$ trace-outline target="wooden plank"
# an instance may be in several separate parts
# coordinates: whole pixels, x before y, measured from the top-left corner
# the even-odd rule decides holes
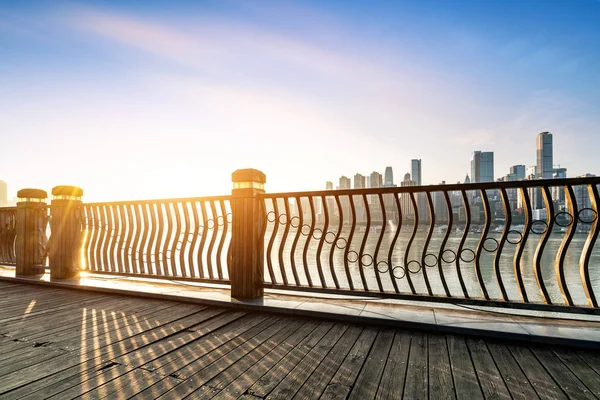
[[[334,347],[346,332],[350,329],[349,335],[351,343],[345,347],[349,349],[362,329],[355,327],[350,328],[346,325],[340,324],[336,324],[323,338],[318,345],[309,351],[305,357],[296,366],[269,394],[269,398],[275,400],[280,399],[287,400],[293,397],[320,364],[325,357]]]
[[[366,359],[377,336],[378,332],[376,328],[369,327],[365,328],[350,352],[326,388],[321,397],[323,399],[346,399],[350,392],[359,374]]]
[[[319,322],[315,321],[311,321],[301,320],[304,324],[299,328],[290,336],[277,345],[273,350],[238,377],[216,395],[215,400],[234,399],[246,392],[256,381],[274,367],[278,362],[286,357],[292,350],[306,339],[310,333],[314,331],[319,326]]]
[[[554,352],[560,359],[578,379],[580,379],[596,396],[600,397],[600,375],[572,350],[568,349],[553,349]],[[594,365],[596,366],[600,366],[599,359]]]
[[[273,368],[259,379],[248,389],[248,393],[261,397],[264,397],[271,392],[284,377],[286,377],[295,366],[313,347],[317,345],[320,341],[334,325],[333,323],[323,322],[302,341],[302,343],[295,348]]]
[[[384,400],[387,399],[401,399],[403,394],[409,354],[412,338],[409,332],[400,331],[396,331],[394,341],[391,348],[382,378],[379,385],[376,398]]]
[[[377,337],[355,383],[349,397],[350,400],[367,399],[374,398],[378,388],[394,338],[394,331],[387,329],[379,332]]]
[[[567,398],[565,394],[528,348],[522,346],[512,345],[507,345],[508,348],[537,393],[541,398],[548,399],[563,399]]]
[[[569,398],[590,399],[594,399],[596,398],[587,386],[583,384],[581,380],[570,371],[550,349],[533,346],[530,349],[544,368],[552,377],[562,390]]]
[[[592,352],[587,350],[576,350],[576,354],[592,369],[598,374],[600,374],[600,354],[597,350]]]
[[[481,390],[485,398],[508,399],[512,397],[516,399],[524,395],[533,397],[525,397],[525,399],[533,399],[538,398],[527,380],[523,375],[519,367],[505,347],[499,347],[489,350],[484,341],[480,339],[469,338],[466,340],[471,356],[472,362],[478,378]]]
[[[456,390],[457,397],[471,400],[484,399],[469,351],[464,338],[453,335],[447,335],[446,338],[454,382],[454,386]]]
[[[437,334],[428,334],[428,341],[429,385],[429,395],[430,399],[455,399],[456,396],[451,367],[449,357],[449,353],[446,341],[446,336]]]
[[[428,398],[428,343],[426,334],[415,332],[412,337],[404,391],[403,399],[424,399]]]

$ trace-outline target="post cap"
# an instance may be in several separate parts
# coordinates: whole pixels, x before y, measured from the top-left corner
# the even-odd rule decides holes
[[[259,190],[264,191],[264,185],[266,182],[266,175],[262,172],[258,170],[254,169],[241,169],[233,172],[232,175],[233,189],[255,189]]]
[[[52,189],[52,194],[55,199],[68,199],[72,200],[79,199],[83,196],[83,189],[75,186],[61,185],[62,186],[57,186]]]
[[[29,199],[34,199],[38,200],[43,199],[47,199],[48,195],[46,191],[40,189],[24,188],[26,189],[22,189],[17,192],[17,197],[26,201],[29,201]]]

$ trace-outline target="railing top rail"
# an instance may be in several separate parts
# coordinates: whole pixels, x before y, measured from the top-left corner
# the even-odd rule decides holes
[[[229,200],[231,197],[231,195],[223,195],[221,196],[209,196],[197,197],[175,198],[156,199],[148,200],[134,200],[118,201],[96,202],[88,202],[82,204],[86,206],[111,205],[120,205],[143,204],[173,203],[191,202],[200,201],[212,201]]]
[[[11,207],[0,207],[0,212],[5,211],[14,211],[18,208],[13,206]]]
[[[451,191],[472,190],[483,190],[525,188],[587,185],[592,184],[600,185],[600,177],[587,177],[583,178],[573,178],[551,179],[530,180],[491,182],[482,183],[425,185],[421,186],[405,186],[378,188],[352,189],[340,190],[328,190],[293,192],[267,193],[258,195],[259,197],[266,198],[295,197],[347,195],[378,194],[406,193]]]

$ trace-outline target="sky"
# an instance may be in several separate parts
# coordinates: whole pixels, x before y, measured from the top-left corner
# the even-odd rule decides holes
[[[25,186],[49,190],[56,185],[69,184],[83,187],[86,201],[161,198],[229,194],[232,172],[239,168],[260,168],[267,176],[267,192],[325,189],[325,181],[337,182],[341,175],[368,174],[392,165],[397,183],[410,168],[410,159],[421,158],[423,184],[463,181],[469,170],[472,151],[495,151],[495,178],[508,174],[511,164],[535,165],[536,135],[545,130],[554,134],[554,163],[568,169],[568,177],[600,171],[600,0],[516,0],[272,1],[34,1],[20,2],[0,0],[0,179],[8,182],[10,197]]]

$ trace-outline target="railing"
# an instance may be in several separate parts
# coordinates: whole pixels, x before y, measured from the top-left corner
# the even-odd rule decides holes
[[[267,194],[259,195],[265,201],[265,287],[270,288],[367,295],[488,305],[513,306],[532,304],[597,307],[600,290],[600,247],[594,248],[599,231],[598,212],[600,178],[565,179],[426,186],[412,186],[369,189]]]
[[[0,265],[16,265],[15,241],[16,235],[16,207],[4,207],[0,209]]]
[[[84,269],[96,273],[184,279],[207,282],[229,283],[229,275],[227,259],[230,239],[231,209],[228,196],[145,201],[135,201],[82,204],[80,212],[82,227],[82,247]]]

